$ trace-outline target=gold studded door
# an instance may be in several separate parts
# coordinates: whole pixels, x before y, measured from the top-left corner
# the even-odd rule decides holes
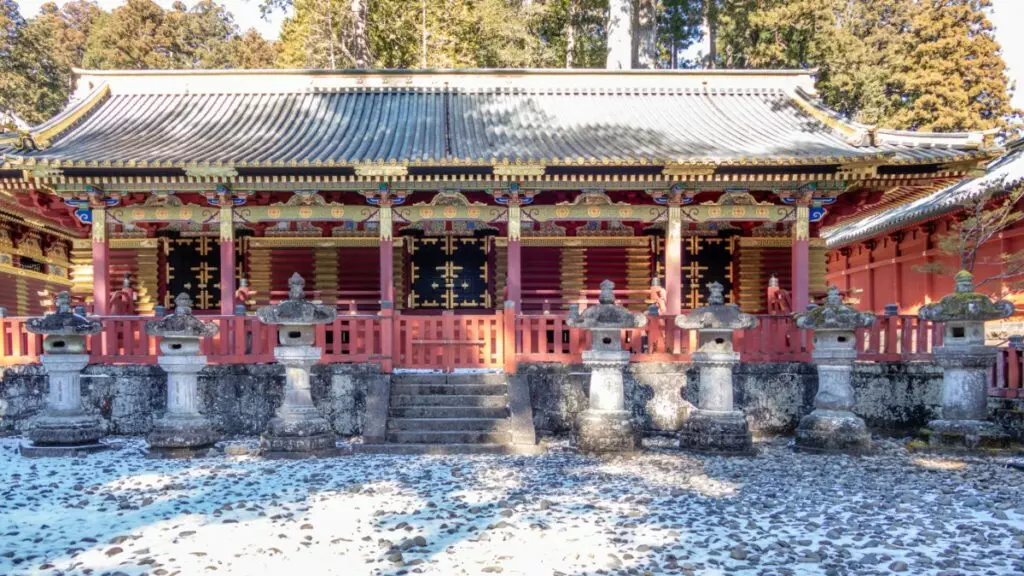
[[[220,305],[220,248],[217,239],[208,237],[187,237],[168,236],[161,238],[163,246],[165,285],[163,304],[170,309],[174,298],[182,292],[188,292],[192,299],[196,310],[217,310]]]
[[[492,301],[489,286],[488,241],[484,238],[445,236],[447,237],[411,238],[409,243],[410,265],[410,288],[409,303],[411,308],[434,309],[471,309],[490,308]]]

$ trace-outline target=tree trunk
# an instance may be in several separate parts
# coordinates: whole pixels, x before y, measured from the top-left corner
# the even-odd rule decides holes
[[[575,36],[577,15],[576,6],[576,0],[569,0],[568,5],[568,10],[566,28],[565,32],[566,38],[566,52],[565,67],[569,69],[574,67]]]
[[[351,0],[352,36],[351,40],[352,44],[352,53],[354,60],[354,67],[361,69],[371,68],[372,57],[367,36],[367,11],[366,0]]]
[[[632,64],[633,68],[648,69],[653,69],[657,67],[657,0],[634,0],[632,20],[633,47]]]
[[[705,67],[709,69],[716,69],[717,53],[717,38],[718,8],[717,4],[718,0],[706,0],[705,11],[705,27],[708,32],[708,51],[707,53]]]
[[[421,0],[421,16],[422,20],[421,24],[422,28],[421,41],[421,69],[427,69],[427,11],[426,0]]]
[[[609,17],[607,29],[607,35],[608,53],[605,67],[610,70],[623,70],[631,68],[633,50],[631,36],[632,12],[632,0],[609,0]]]

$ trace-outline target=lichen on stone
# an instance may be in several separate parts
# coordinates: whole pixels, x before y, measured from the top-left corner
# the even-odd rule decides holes
[[[55,299],[56,312],[36,318],[30,318],[26,325],[27,330],[31,333],[49,336],[82,336],[99,333],[102,329],[100,322],[89,319],[72,311],[70,296],[68,292],[64,291],[59,293]]]
[[[676,316],[675,323],[677,327],[687,329],[724,330],[743,330],[755,327],[758,322],[754,316],[742,312],[736,304],[725,304],[722,285],[717,282],[713,282],[708,285],[709,294],[707,306],[697,308],[685,315]]]
[[[203,322],[192,314],[192,301],[188,294],[183,292],[175,298],[175,309],[173,313],[158,320],[147,322],[145,328],[148,335],[157,337],[180,338],[204,338],[213,336],[218,332],[218,328],[215,324]]]
[[[858,328],[871,326],[875,320],[875,316],[870,313],[863,313],[843,303],[838,288],[830,285],[825,304],[814,308],[804,313],[796,315],[796,323],[799,328],[818,330],[833,330],[852,331]]]
[[[257,316],[263,324],[282,325],[309,325],[330,323],[336,318],[336,310],[303,299],[305,281],[296,273],[289,279],[289,297],[278,304],[260,308],[257,312]]]
[[[940,322],[961,321],[986,321],[1006,318],[1012,315],[1015,309],[1011,302],[1004,300],[993,301],[989,296],[974,291],[973,275],[965,270],[961,270],[955,277],[955,292],[947,295],[938,302],[926,305],[919,310],[920,319]]]

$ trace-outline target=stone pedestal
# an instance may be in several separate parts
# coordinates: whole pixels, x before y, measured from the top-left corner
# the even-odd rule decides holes
[[[863,454],[871,450],[871,440],[864,421],[851,411],[856,402],[851,382],[853,364],[857,357],[855,329],[871,326],[875,320],[874,314],[859,312],[843,303],[837,286],[829,286],[826,303],[796,317],[798,327],[813,330],[814,349],[812,356],[818,371],[818,386],[812,413],[802,418],[796,431],[795,448],[810,452]]]
[[[693,354],[693,363],[699,369],[700,377],[698,409],[690,413],[680,430],[680,447],[701,451],[725,453],[748,454],[754,451],[748,424],[744,414],[734,409],[732,372],[734,367],[739,361],[739,354],[731,351],[700,351]]]
[[[103,445],[96,442],[105,434],[99,417],[84,411],[81,405],[80,374],[89,361],[86,354],[44,354],[39,360],[47,372],[49,385],[46,407],[42,413],[33,420],[32,426],[27,435],[33,444],[23,448],[22,453],[31,456],[56,455],[65,455],[69,449],[76,453],[102,449]]]
[[[988,417],[987,398],[988,375],[997,357],[997,349],[985,345],[985,322],[1010,317],[1014,312],[1014,304],[1005,300],[993,301],[989,296],[975,291],[972,273],[962,269],[955,277],[955,291],[936,302],[923,307],[918,311],[921,319],[944,323],[943,345],[934,349],[935,360],[943,369],[942,407],[940,419],[928,423],[930,447],[965,449],[1006,447],[1010,438],[997,424],[985,421]]]
[[[871,448],[871,438],[864,421],[851,411],[856,402],[851,383],[852,367],[857,355],[853,347],[853,332],[847,334],[849,348],[831,348],[824,346],[815,349],[812,356],[818,369],[818,389],[814,399],[814,411],[802,418],[796,431],[796,448],[812,452],[839,452],[855,454],[868,453]],[[816,345],[821,338],[816,333]]]
[[[321,358],[321,349],[310,346],[297,345],[275,347],[275,358],[286,368],[286,383],[283,403],[270,423],[269,430],[262,440],[262,448],[271,455],[275,453],[313,453],[334,451],[336,447],[336,439],[327,420],[321,416],[312,401],[310,389],[310,368]]]
[[[206,365],[207,357],[198,355],[178,356],[161,355],[157,361],[168,375],[167,388],[167,409],[164,416],[155,421],[153,431],[146,437],[150,447],[159,451],[172,451],[184,454],[212,445],[219,439],[219,435],[213,428],[210,422],[198,410],[197,375]]]
[[[628,352],[620,351],[588,350],[583,353],[583,363],[591,369],[589,399],[589,407],[581,413],[578,419],[578,431],[577,446],[581,451],[598,453],[635,450],[640,444],[640,438],[630,413],[625,408],[623,378],[623,370],[628,362]]]
[[[577,306],[571,306],[567,326],[591,331],[591,349],[583,352],[583,363],[591,370],[588,408],[579,415],[578,422],[577,447],[582,451],[599,453],[635,450],[641,443],[637,429],[625,404],[623,380],[623,371],[629,361],[629,352],[622,350],[621,335],[623,329],[647,326],[646,316],[634,314],[624,307],[615,304],[614,283],[606,279],[600,285],[599,304],[588,308],[581,313]]]
[[[930,446],[936,448],[961,448],[966,449],[989,448],[1006,448],[1011,438],[999,425],[985,420],[988,416],[988,375],[998,356],[998,348],[981,345],[948,345],[934,348],[935,361],[943,368],[943,380],[941,418],[928,423]]]

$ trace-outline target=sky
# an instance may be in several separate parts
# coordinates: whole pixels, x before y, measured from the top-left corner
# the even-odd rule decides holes
[[[1018,86],[1013,99],[1015,107],[1024,109],[1024,34],[1020,33],[1019,23],[1024,21],[1024,0],[993,0],[994,10],[991,17],[996,29],[996,36],[1003,48],[1004,60],[1008,63],[1010,80]],[[242,31],[255,27],[266,38],[277,38],[284,14],[279,12],[273,14],[269,21],[261,18],[258,7],[260,0],[220,0],[234,15],[236,23]],[[23,16],[32,17],[37,13],[44,0],[19,0]],[[123,0],[97,0],[102,7],[109,10],[123,3]],[[174,0],[156,0],[158,4],[168,8]],[[194,3],[186,0],[187,5]]]

